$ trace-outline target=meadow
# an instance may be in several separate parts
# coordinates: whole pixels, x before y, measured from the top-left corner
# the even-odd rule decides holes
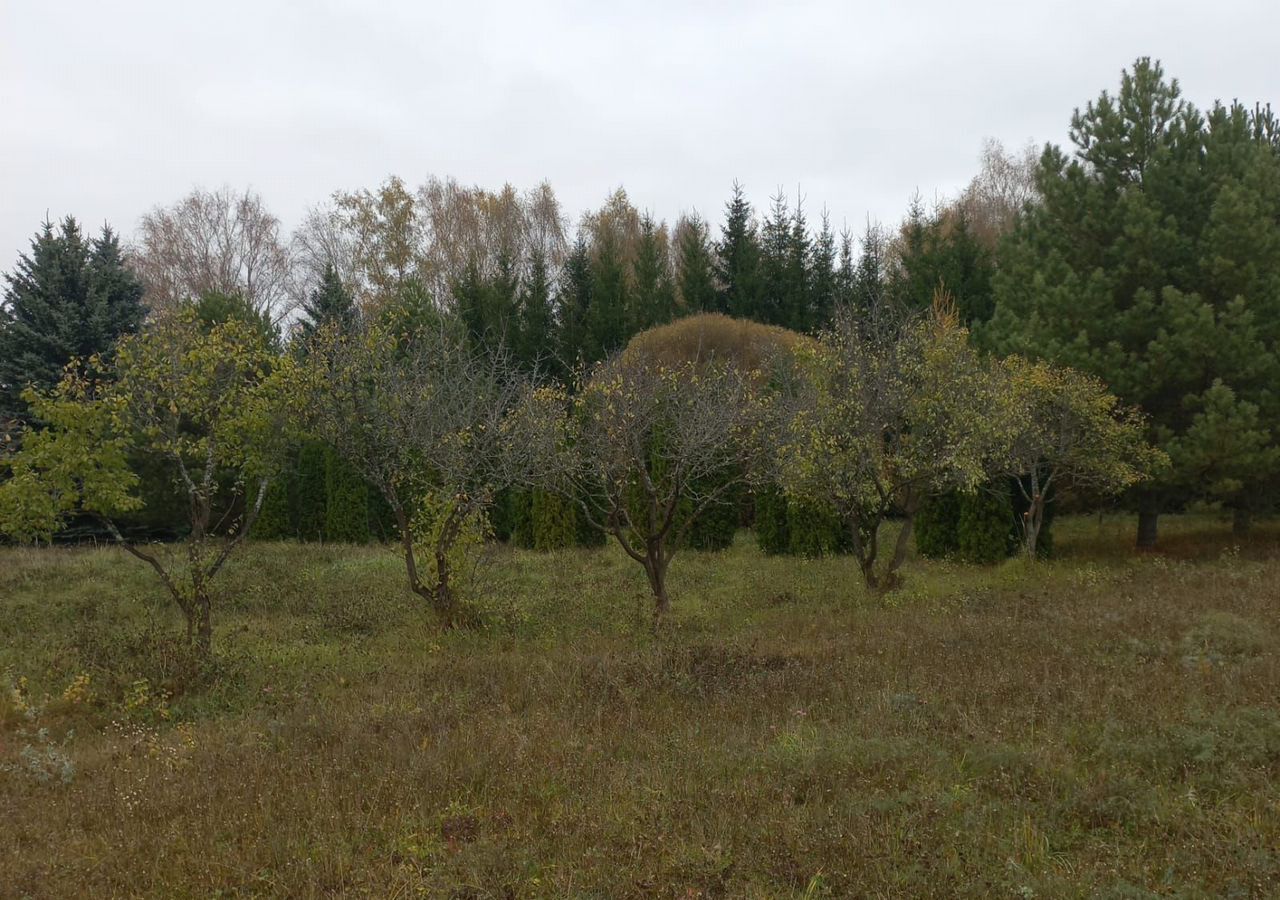
[[[215,607],[215,670],[194,669],[180,648],[180,621],[148,570],[116,549],[0,549],[0,896],[747,897],[1269,897],[1280,889],[1280,527],[1261,524],[1245,539],[1211,516],[1168,517],[1157,553],[1135,554],[1130,517],[1061,519],[1052,561],[980,567],[911,559],[901,592],[867,595],[853,560],[764,557],[747,531],[723,554],[683,552],[671,567],[672,617],[655,635],[644,576],[616,547],[542,554],[499,548],[489,568],[479,627],[443,633],[403,584],[403,564],[386,548],[255,543],[228,566]]]

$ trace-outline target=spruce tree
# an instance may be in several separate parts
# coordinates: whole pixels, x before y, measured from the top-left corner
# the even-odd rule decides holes
[[[883,229],[869,222],[862,239],[857,263],[850,280],[851,305],[864,316],[879,308],[886,298],[888,277],[886,269],[887,241]]]
[[[831,228],[828,213],[824,210],[821,219],[821,226],[816,240],[812,243],[808,268],[808,305],[805,325],[807,330],[821,329],[831,323],[840,289],[840,282],[837,270],[837,255],[836,240]]]
[[[335,267],[331,264],[326,264],[320,284],[311,292],[301,309],[303,318],[299,322],[299,336],[305,345],[320,327],[331,325],[345,332],[353,331],[359,320],[359,313],[351,294],[342,283]]]
[[[144,315],[142,284],[127,267],[115,234],[105,225],[97,240],[85,241],[74,218],[68,216],[56,230],[47,222],[31,243],[31,253],[20,255],[15,271],[5,275],[4,303],[0,307],[0,418],[25,419],[28,408],[19,395],[29,384],[46,391],[60,380],[65,366],[74,359],[87,360],[95,354],[109,354],[118,336],[138,330]]]
[[[554,315],[551,292],[552,287],[545,254],[535,248],[530,255],[527,275],[520,286],[518,306],[518,333],[515,355],[520,366],[526,371],[541,367],[561,377],[565,374],[556,366],[554,340]]]
[[[486,316],[489,339],[487,346],[492,350],[514,354],[519,342],[519,315],[521,282],[517,256],[506,250],[497,253],[492,277],[488,281]]]
[[[571,371],[588,360],[589,318],[592,307],[592,265],[589,246],[584,234],[580,231],[566,260],[558,283],[557,300],[559,357],[563,367]]]
[[[218,291],[209,291],[193,303],[198,320],[206,331],[231,321],[237,321],[248,325],[261,335],[266,345],[274,352],[279,352],[281,348],[280,332],[272,322],[267,313],[256,308],[240,294],[229,294]]]
[[[840,239],[839,262],[836,273],[835,290],[835,304],[837,308],[852,309],[855,301],[857,279],[856,275],[857,269],[854,256],[852,234],[846,227],[841,233]]]
[[[94,342],[108,350],[121,335],[133,333],[139,329],[145,317],[144,285],[129,267],[117,235],[108,225],[104,225],[98,237],[92,240],[88,265],[90,294],[94,311]]]
[[[492,264],[493,272],[486,274],[479,255],[473,254],[460,275],[454,279],[451,288],[459,320],[464,327],[473,348],[490,352],[514,352],[518,343],[520,278],[515,259],[506,250],[498,253]]]
[[[640,234],[632,270],[633,291],[631,298],[630,332],[633,334],[672,320],[675,315],[675,290],[671,275],[665,229],[661,230],[650,215],[646,213],[641,219]]]
[[[489,286],[481,273],[478,261],[473,257],[467,263],[460,274],[454,278],[450,288],[459,320],[466,332],[468,341],[473,349],[483,348],[489,339]]]
[[[912,202],[910,213],[902,231],[898,266],[896,270],[892,290],[896,300],[906,309],[928,309],[940,288],[954,300],[963,325],[972,326],[987,322],[991,315],[993,307],[991,282],[995,268],[987,250],[974,236],[963,206],[952,207],[927,215],[917,197]]]
[[[734,181],[732,198],[726,205],[726,218],[717,247],[715,274],[718,282],[718,298],[715,311],[726,313],[737,317],[756,318],[760,313],[760,245],[753,211],[740,184]]]
[[[715,281],[714,262],[706,224],[698,215],[694,214],[682,220],[677,227],[677,283],[679,303],[684,314],[714,311],[717,307],[717,294]]]
[[[792,233],[792,218],[786,196],[780,191],[772,197],[769,213],[762,224],[760,236],[760,274],[761,294],[759,304],[752,317],[763,323],[789,327],[790,314],[789,301],[792,290],[790,264]]]
[[[802,206],[798,200],[796,209],[792,217],[790,233],[787,245],[785,291],[782,304],[782,316],[778,324],[796,331],[809,331],[813,317],[811,308],[812,300],[810,294],[812,276],[810,271],[812,244]]]
[[[599,361],[621,348],[630,335],[629,322],[631,288],[620,241],[613,229],[602,229],[596,240],[591,261],[591,298],[587,316],[586,362],[593,363]]]

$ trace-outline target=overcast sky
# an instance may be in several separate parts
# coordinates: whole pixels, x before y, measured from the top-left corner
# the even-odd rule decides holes
[[[416,185],[432,174],[495,188],[508,181],[522,189],[549,178],[572,219],[622,184],[636,205],[667,219],[694,207],[716,222],[735,177],[761,205],[781,186],[802,191],[812,216],[826,205],[835,221],[860,229],[867,218],[896,223],[916,189],[927,198],[953,193],[973,175],[984,136],[1015,146],[1064,140],[1071,110],[1118,83],[1120,70],[1141,54],[1158,57],[1201,107],[1218,97],[1280,101],[1280,64],[1274,55],[1280,12],[1278,0],[1089,0],[1070,3],[968,1],[755,3],[698,0],[564,3],[398,0],[359,2],[0,0],[0,270],[8,270],[43,218],[72,214],[94,227],[106,220],[128,236],[147,208],[175,201],[194,186],[252,186],[288,227],[336,189],[373,186],[393,172]]]

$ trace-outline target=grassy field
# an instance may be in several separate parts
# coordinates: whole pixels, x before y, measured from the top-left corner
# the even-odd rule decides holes
[[[1131,520],[1089,518],[1059,522],[1055,562],[982,568],[912,561],[906,590],[882,600],[862,593],[852,561],[763,558],[746,532],[727,554],[682,554],[672,568],[675,620],[660,637],[651,633],[641,571],[614,548],[546,555],[500,551],[482,630],[440,635],[403,589],[398,561],[383,549],[258,544],[229,568],[215,617],[216,679],[201,682],[186,674],[171,639],[179,627],[146,569],[116,550],[0,550],[0,666],[13,686],[0,699],[0,896],[907,897],[1259,897],[1280,895],[1280,529],[1262,527],[1244,543],[1212,519],[1168,519],[1158,555],[1133,555]]]

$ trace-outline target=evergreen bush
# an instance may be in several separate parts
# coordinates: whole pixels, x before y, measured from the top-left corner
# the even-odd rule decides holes
[[[532,493],[529,515],[531,523],[533,550],[546,551],[564,549],[574,546],[577,542],[577,518],[574,504],[560,496],[543,490],[536,490]]]
[[[1008,557],[1016,550],[1019,536],[1014,529],[1016,522],[1011,492],[990,483],[972,492],[953,491],[931,498],[923,504],[916,517],[915,528],[916,547],[921,556],[934,559],[948,558],[967,563],[992,563]]]
[[[1010,525],[1012,507],[1008,491],[988,486],[974,492],[960,494],[956,558],[962,562],[980,564],[989,564],[1007,558],[1016,546]]]
[[[260,513],[251,530],[250,535],[255,540],[281,540],[295,537],[295,531],[290,494],[290,474],[286,472],[276,477],[269,486]]]
[[[844,527],[840,517],[832,504],[812,501],[790,500],[787,505],[787,517],[789,537],[788,548],[790,553],[809,558],[816,558],[847,552],[848,530]]]
[[[320,541],[324,539],[326,526],[326,446],[318,441],[305,441],[298,452],[295,482],[296,525],[298,537],[304,541]]]
[[[914,528],[914,537],[917,551],[920,556],[931,559],[941,559],[955,557],[959,547],[960,493],[953,491],[926,499],[917,513]]]
[[[326,541],[363,544],[368,543],[371,538],[368,519],[369,487],[356,471],[331,448],[325,448],[325,511],[323,535]]]
[[[786,497],[780,489],[774,486],[769,486],[755,493],[755,527],[757,543],[762,552],[769,556],[790,553],[790,538],[787,502]]]

